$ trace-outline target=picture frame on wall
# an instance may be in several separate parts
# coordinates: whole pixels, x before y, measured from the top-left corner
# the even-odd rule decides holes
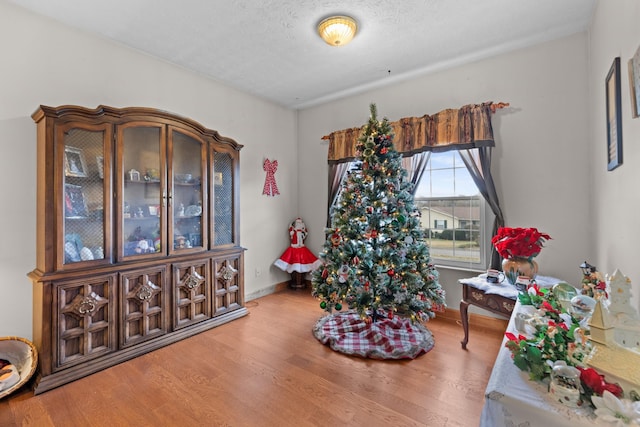
[[[640,45],[634,55],[629,61],[628,64],[630,94],[632,118],[636,118],[640,117]]]
[[[79,149],[74,147],[66,146],[65,149],[65,175],[73,177],[87,177],[87,172],[86,165],[82,151]]]
[[[606,120],[607,142],[607,157],[608,171],[611,171],[620,166],[623,160],[622,153],[622,132],[621,109],[621,96],[620,57],[616,57],[608,73],[605,81],[606,93]]]

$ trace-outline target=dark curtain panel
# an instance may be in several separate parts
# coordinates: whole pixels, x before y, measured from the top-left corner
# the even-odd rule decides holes
[[[408,178],[413,185],[411,194],[415,196],[418,184],[423,176],[425,168],[428,163],[431,153],[430,151],[426,151],[412,155],[412,156],[403,158],[403,167],[407,170],[408,174]]]
[[[332,208],[338,196],[341,184],[346,174],[350,167],[351,162],[339,163],[329,164],[328,189],[329,187],[328,202],[328,207],[327,211],[328,213],[326,226],[330,228],[331,221]]]
[[[489,205],[495,216],[491,236],[495,235],[499,226],[504,226],[504,220],[494,182],[490,171],[492,147],[481,147],[473,149],[460,150],[459,153],[468,170],[480,192]],[[501,258],[495,249],[491,244],[490,268],[496,269],[500,270]]]

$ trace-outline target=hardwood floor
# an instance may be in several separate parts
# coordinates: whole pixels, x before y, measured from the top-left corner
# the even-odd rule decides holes
[[[314,338],[310,330],[323,313],[307,289],[282,291],[247,303],[250,315],[37,396],[30,389],[24,389],[0,401],[0,426],[285,426],[477,426],[484,399],[484,391],[504,333],[498,329],[474,328],[472,319],[468,352],[461,349],[462,327],[454,321],[438,318],[426,323],[437,342],[431,352],[409,361],[380,361],[351,357],[335,352]]]

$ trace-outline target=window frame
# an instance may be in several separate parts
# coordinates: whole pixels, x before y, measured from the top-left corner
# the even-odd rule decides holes
[[[479,260],[476,262],[437,257],[431,249],[432,245],[431,236],[425,232],[425,239],[430,249],[430,255],[433,263],[438,267],[481,271],[485,271],[490,261],[491,251],[491,232],[495,216],[485,199],[479,191],[475,196],[450,196],[418,197],[414,195],[414,203],[421,201],[466,200],[473,198],[477,198],[479,205],[479,235],[478,239],[479,253]],[[444,152],[432,152],[421,179],[428,177],[431,169],[433,157],[443,153],[450,153],[458,150],[452,150]],[[434,170],[453,169],[462,169],[455,163],[449,168],[438,168]],[[469,177],[471,175],[465,165],[464,168]],[[457,158],[464,164],[459,153]],[[428,178],[433,186],[432,176],[429,178]],[[425,223],[430,226],[430,221]],[[454,233],[454,242],[455,240],[455,231]],[[435,230],[436,226],[431,229]],[[420,185],[419,181],[416,185]],[[453,224],[455,227],[455,219]]]
[[[485,271],[490,263],[491,251],[491,233],[495,216],[489,205],[483,196],[478,192],[477,196],[447,197],[441,197],[419,198],[420,200],[429,199],[437,200],[448,199],[477,197],[479,202],[480,223],[479,240],[480,253],[478,262],[446,259],[434,256],[431,252],[431,237],[425,232],[425,240],[429,246],[432,263],[437,267],[476,271]],[[347,170],[340,183],[340,190],[336,196],[328,212],[329,220],[332,218],[336,203],[340,198],[343,183],[349,173],[355,168],[357,161],[350,161]],[[428,169],[432,158],[430,158],[425,168],[423,179]],[[439,154],[443,152],[431,152],[431,156]],[[414,205],[418,198],[414,194]],[[467,169],[465,164],[465,172],[469,173]]]

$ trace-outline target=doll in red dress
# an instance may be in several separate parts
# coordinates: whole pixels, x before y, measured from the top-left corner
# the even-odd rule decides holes
[[[314,270],[322,265],[322,261],[317,258],[304,244],[304,240],[308,233],[305,225],[301,218],[296,218],[289,227],[290,245],[274,264],[282,270],[292,274],[292,283],[296,282],[298,288],[300,285],[302,274],[294,274],[297,273],[306,273]]]

